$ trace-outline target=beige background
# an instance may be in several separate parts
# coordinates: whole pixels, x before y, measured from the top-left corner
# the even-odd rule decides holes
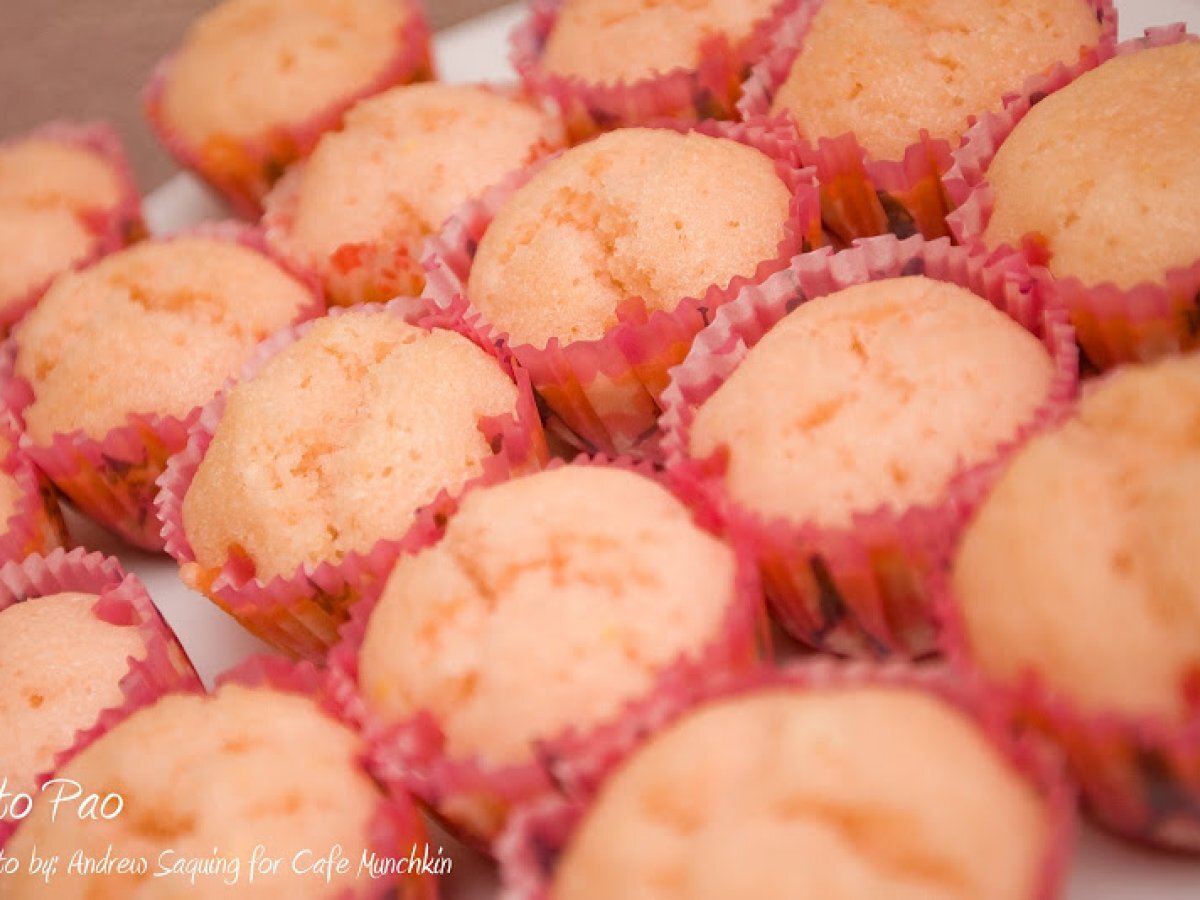
[[[170,175],[175,166],[156,145],[138,110],[137,94],[157,59],[171,47],[192,17],[214,4],[216,0],[0,0],[0,82],[6,94],[0,104],[0,137],[12,135],[52,118],[107,118],[116,125],[127,143],[142,190],[151,190]],[[503,0],[425,0],[434,28],[441,28],[503,4]]]

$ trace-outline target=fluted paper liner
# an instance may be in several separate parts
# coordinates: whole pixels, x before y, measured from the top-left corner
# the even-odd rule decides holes
[[[707,705],[782,689],[809,692],[880,688],[920,691],[971,719],[1010,768],[1036,789],[1044,806],[1048,834],[1029,900],[1052,900],[1062,895],[1074,830],[1074,793],[1053,756],[1040,743],[1026,736],[1015,738],[993,700],[974,680],[953,678],[942,668],[917,668],[896,664],[878,666],[821,659],[777,669],[764,668],[701,685],[679,685],[674,691],[663,691],[640,711],[638,724],[626,728],[617,740],[595,742],[588,781],[578,783],[562,796],[542,798],[518,810],[497,843],[503,885],[500,895],[504,900],[550,900],[557,862],[590,809],[605,781],[638,751],[673,724]],[[798,865],[819,866],[821,860],[797,860]]]
[[[663,450],[669,468],[696,470],[756,550],[767,596],[779,621],[790,634],[810,646],[842,654],[884,656],[896,654],[919,656],[934,650],[934,620],[920,581],[961,530],[958,512],[964,490],[994,475],[996,462],[1049,423],[1075,398],[1078,384],[1078,358],[1066,313],[1053,295],[1039,288],[1022,259],[1012,253],[989,259],[973,256],[941,239],[928,243],[918,236],[901,241],[890,235],[860,241],[854,248],[837,253],[825,249],[797,257],[788,270],[747,291],[717,314],[715,322],[699,336],[689,358],[672,373],[672,384],[664,396]],[[733,501],[723,487],[723,455],[693,460],[688,450],[691,425],[697,408],[715,392],[764,334],[801,302],[861,283],[914,273],[959,285],[986,299],[1040,339],[1053,359],[1054,375],[1046,397],[1031,418],[984,463],[959,469],[936,502],[897,509],[885,505],[855,513],[850,527],[836,528],[761,516]]]
[[[315,111],[300,123],[282,124],[263,123],[267,130],[258,136],[247,138],[219,134],[209,136],[203,145],[197,146],[187,140],[167,118],[163,105],[166,86],[174,60],[174,51],[160,61],[142,93],[141,101],[145,116],[165,148],[181,166],[196,173],[239,214],[248,219],[260,218],[263,198],[290,165],[309,154],[323,133],[339,127],[344,113],[357,102],[397,85],[433,80],[435,75],[429,26],[421,0],[395,0],[410,13],[397,32],[395,55],[375,77],[336,103]]]
[[[616,741],[630,719],[623,714],[603,723],[570,729],[533,747],[533,759],[524,764],[492,765],[480,759],[450,757],[445,750],[443,733],[432,715],[425,710],[398,724],[386,724],[375,715],[359,687],[358,657],[372,612],[382,592],[382,583],[355,608],[329,661],[332,690],[348,719],[358,722],[376,745],[377,770],[384,779],[410,790],[458,836],[486,850],[512,809],[519,804],[547,794],[576,779],[575,769],[581,754],[599,737]],[[770,652],[757,577],[748,551],[734,544],[738,562],[735,587],[723,628],[713,642],[663,669],[654,692],[676,690],[722,673],[755,667]],[[648,465],[627,459],[580,458],[573,465],[616,466],[659,481],[690,507],[698,525],[721,535],[726,525],[686,478],[663,478]],[[464,492],[480,490],[504,480],[502,474],[490,473],[472,482]],[[641,698],[627,705],[631,710],[648,701]]]
[[[794,156],[792,134],[776,125],[708,122],[693,126],[664,124],[659,126],[735,140],[759,150],[775,161],[777,172],[793,192],[788,223],[775,257],[761,262],[752,278],[734,277],[726,288],[713,284],[701,297],[680,299],[674,310],[648,313],[642,299],[629,297],[617,309],[618,324],[599,339],[562,343],[555,337],[544,347],[512,343],[471,306],[465,290],[479,241],[504,203],[555,156],[516,174],[458,212],[428,245],[425,262],[427,280],[424,297],[440,307],[457,310],[507,349],[530,374],[533,386],[552,418],[549,427],[574,448],[613,455],[630,452],[646,455],[642,445],[653,437],[669,369],[684,358],[696,334],[711,320],[712,314],[748,284],[757,283],[786,267],[788,259],[820,236],[818,200],[810,171],[795,168],[787,160]]]
[[[229,391],[229,385],[200,414],[181,451],[171,458],[160,480],[156,505],[166,551],[180,564],[182,578],[188,586],[204,594],[260,639],[291,655],[320,661],[337,639],[337,631],[362,593],[385,577],[400,555],[415,552],[438,535],[450,495],[446,490],[419,511],[407,533],[380,540],[365,553],[348,552],[342,559],[302,567],[290,577],[277,576],[265,582],[255,575],[252,560],[232,557],[219,569],[205,569],[196,560],[183,528],[182,503],[221,419]],[[480,425],[496,454],[483,462],[484,470],[517,471],[540,467],[547,456],[545,441],[526,374],[497,357],[519,386],[516,414],[482,419]],[[402,299],[389,303],[346,308],[383,315],[399,315],[420,326],[453,329],[496,357],[498,351],[478,333],[446,311],[429,312],[421,303]],[[264,343],[242,371],[242,381],[253,377],[271,358],[306,333],[312,322],[285,329]],[[335,308],[329,315],[341,315],[344,308]]]
[[[561,111],[570,133],[576,142],[614,128],[653,123],[667,119],[689,122],[736,119],[742,83],[754,62],[764,55],[780,24],[793,10],[804,5],[805,0],[781,0],[744,41],[733,45],[726,35],[712,34],[700,49],[699,64],[695,69],[679,68],[631,82],[591,83],[579,77],[555,75],[540,66],[543,51],[556,22],[563,0],[533,0],[527,19],[514,30],[511,39],[511,61],[527,89],[535,96],[551,100]]]
[[[184,448],[189,428],[200,418],[200,405],[181,416],[142,412],[128,414],[125,425],[111,430],[101,438],[90,437],[81,431],[54,434],[49,445],[37,445],[26,435],[21,438],[21,448],[37,466],[81,511],[134,546],[151,551],[163,550],[160,527],[154,512],[155,482],[164,469],[168,458]],[[258,229],[232,222],[207,223],[161,241],[200,236],[235,243],[265,256],[312,293],[312,303],[297,314],[296,322],[320,315],[324,308],[317,283],[311,275],[296,268],[269,250]],[[5,401],[18,418],[34,398],[30,385],[24,379],[12,377],[5,388]],[[11,371],[17,348],[11,340],[3,352],[8,355],[0,367]]]
[[[11,561],[20,561],[29,555],[44,554],[67,545],[68,536],[56,496],[50,484],[18,446],[19,432],[15,420],[0,412],[0,434],[8,443],[9,451],[0,463],[0,472],[14,479],[20,491],[19,499],[0,532],[0,564]],[[0,371],[0,381],[6,377],[6,373]],[[0,361],[0,370],[4,368],[4,361]]]
[[[820,185],[823,219],[829,240],[836,246],[846,246],[856,239],[891,233],[903,239],[917,233],[931,239],[951,234],[946,218],[953,207],[942,186],[942,176],[952,167],[952,142],[930,136],[924,129],[896,160],[872,159],[853,133],[799,139],[799,164],[815,167]],[[773,101],[786,80],[823,1],[806,2],[780,22],[768,53],[756,64],[745,85],[738,109],[745,118],[771,116]],[[1091,7],[1102,27],[1098,47],[1085,50],[1083,59],[1094,59],[1097,53],[1109,52],[1116,42],[1117,14],[1112,0],[1081,0]],[[1005,100],[1042,92],[1046,72],[1028,76],[1007,95]],[[780,118],[796,127],[790,112]]]
[[[121,627],[136,626],[147,653],[140,659],[130,658],[128,671],[119,682],[124,702],[102,712],[95,722],[79,731],[72,746],[62,748],[51,771],[40,774],[37,780],[40,785],[80,749],[89,744],[140,708],[171,692],[201,690],[201,684],[187,655],[136,576],[126,575],[118,560],[79,548],[68,552],[58,548],[47,555],[32,555],[19,562],[11,561],[0,567],[0,611],[26,600],[64,592],[90,593],[99,596],[93,609],[97,618]],[[15,822],[0,821],[0,848],[15,829]]]
[[[1045,247],[1033,239],[1024,241],[1019,249],[1034,264],[1037,277],[1053,284],[1068,306],[1080,345],[1089,361],[1101,371],[1126,362],[1150,360],[1168,353],[1190,350],[1200,345],[1200,260],[1164,274],[1164,280],[1123,289],[1112,283],[1086,284],[1077,277],[1055,278],[1041,265],[1046,262]],[[986,115],[965,135],[962,147],[954,154],[954,165],[944,178],[946,191],[956,208],[947,220],[957,240],[975,252],[988,252],[982,239],[995,204],[986,173],[999,148],[1037,102],[1115,56],[1192,40],[1182,25],[1147,30],[1145,36],[1101,51],[1070,67],[1059,67],[1042,81],[1037,92],[1016,99],[999,112]]]
[[[70,269],[84,268],[106,255],[141,239],[147,233],[142,218],[140,196],[119,137],[108,123],[99,121],[80,123],[56,121],[4,142],[15,143],[32,138],[54,141],[89,153],[101,159],[111,170],[118,182],[119,196],[112,208],[97,208],[82,211],[76,215],[93,238],[93,245],[90,252],[72,265]],[[4,336],[42,297],[52,282],[52,278],[31,288],[20,297],[0,298],[0,337]]]

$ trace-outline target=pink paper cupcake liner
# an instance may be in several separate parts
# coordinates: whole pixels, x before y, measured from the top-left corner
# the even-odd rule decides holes
[[[345,112],[357,102],[397,85],[433,80],[435,75],[429,26],[421,0],[395,0],[409,10],[409,17],[397,31],[395,56],[376,77],[337,103],[317,111],[300,123],[274,126],[255,138],[241,138],[230,135],[212,135],[200,147],[187,141],[166,118],[163,99],[175,54],[170,54],[159,63],[142,93],[143,112],[162,144],[181,166],[194,172],[227,201],[237,213],[249,219],[257,219],[262,213],[262,201],[273,185],[290,165],[308,155],[323,133],[338,128]]]
[[[531,377],[533,387],[552,418],[550,425],[566,443],[580,450],[615,455],[632,451],[654,434],[669,370],[684,358],[696,334],[710,321],[713,313],[747,285],[760,282],[786,267],[789,258],[820,237],[817,195],[810,171],[797,169],[787,160],[794,155],[793,136],[773,123],[742,124],[707,122],[692,126],[664,124],[657,126],[735,140],[759,150],[776,161],[776,170],[793,194],[785,235],[774,258],[761,262],[752,278],[735,277],[725,289],[713,284],[702,297],[682,299],[673,311],[648,313],[641,298],[627,298],[616,311],[619,323],[600,339],[563,343],[553,338],[543,349],[529,344],[510,345],[507,336],[496,331],[495,342],[506,347]],[[479,200],[466,204],[427,246],[425,264],[427,279],[424,297],[440,307],[453,309],[485,331],[492,331],[485,318],[471,306],[465,289],[480,239],[505,202],[555,156],[550,157],[503,182]]]
[[[328,678],[310,663],[292,663],[278,657],[262,655],[253,657],[221,676],[217,686],[232,684],[247,688],[289,693],[312,699],[325,714],[352,730],[356,730],[354,724],[343,718],[339,706],[330,696]],[[407,857],[413,848],[426,844],[427,836],[424,823],[410,795],[379,782],[372,776],[383,792],[383,797],[370,826],[369,848],[380,859]],[[354,896],[396,900],[436,900],[438,893],[433,878],[416,873],[373,879],[365,890],[356,884]],[[370,775],[368,753],[365,749],[359,764]]]
[[[1053,294],[1039,287],[1021,258],[1011,254],[986,259],[951,246],[945,238],[928,243],[918,236],[901,241],[890,235],[868,239],[839,254],[824,250],[796,257],[790,269],[751,289],[719,312],[713,324],[700,335],[688,359],[672,373],[672,385],[664,396],[663,449],[669,469],[694,469],[728,509],[730,518],[755,546],[767,596],[780,623],[794,637],[812,647],[842,654],[921,656],[934,650],[934,620],[920,582],[961,531],[963,493],[995,476],[997,462],[1005,459],[1028,437],[1054,421],[1076,396],[1079,363],[1067,314]],[[938,502],[901,509],[885,506],[855,514],[851,527],[839,528],[762,517],[732,501],[722,485],[724,458],[693,459],[688,452],[690,429],[697,408],[713,394],[766,332],[800,303],[860,283],[915,274],[960,285],[986,299],[1040,339],[1053,358],[1055,373],[1043,404],[1011,439],[996,449],[993,460],[959,470]]]
[[[81,431],[55,434],[49,445],[35,445],[26,434],[21,439],[21,448],[37,466],[81,511],[134,546],[151,551],[163,550],[159,524],[154,513],[155,482],[164,469],[168,458],[184,448],[189,427],[200,417],[200,406],[181,417],[148,413],[130,413],[125,425],[111,430],[102,438],[89,437]],[[297,322],[320,315],[324,310],[316,280],[271,252],[257,229],[231,222],[205,224],[161,241],[200,236],[237,244],[264,255],[310,291],[314,301],[297,315]],[[26,380],[13,375],[4,387],[5,401],[18,420],[35,397]],[[11,373],[18,347],[10,341],[0,365],[0,382],[3,372]]]
[[[347,718],[359,724],[375,745],[376,770],[382,779],[410,791],[453,832],[486,852],[511,810],[520,804],[550,793],[582,776],[576,772],[582,754],[597,740],[620,740],[630,718],[624,714],[592,728],[571,729],[536,746],[534,762],[494,766],[476,758],[456,758],[446,755],[442,730],[430,713],[423,711],[400,724],[384,724],[374,714],[359,689],[358,657],[370,618],[384,587],[381,582],[355,607],[329,660],[331,691]],[[747,548],[734,544],[738,559],[736,591],[720,636],[693,658],[681,658],[660,673],[656,690],[681,690],[722,673],[757,667],[771,652],[755,567]],[[687,478],[658,475],[648,463],[581,457],[571,465],[616,466],[658,481],[691,507],[698,525],[721,535],[726,529],[718,511],[707,503],[703,494]],[[463,494],[505,481],[503,473],[488,473],[469,484]],[[634,700],[627,708],[636,710],[645,700]],[[556,459],[549,468],[565,464]],[[458,505],[445,511],[451,517]]]
[[[640,711],[639,721],[618,735],[616,740],[594,742],[589,781],[577,783],[563,795],[537,799],[518,810],[496,844],[501,867],[503,900],[550,900],[556,864],[582,820],[586,817],[605,781],[642,747],[673,724],[709,704],[749,696],[760,691],[787,689],[803,692],[879,687],[920,691],[970,717],[1014,771],[1036,788],[1045,805],[1048,837],[1030,900],[1052,900],[1062,895],[1075,827],[1073,791],[1047,747],[1027,736],[1015,737],[993,700],[973,680],[953,678],[941,667],[911,667],[895,664],[878,666],[821,659],[777,669],[764,668],[704,684],[682,685],[661,692]]]
[[[293,166],[276,184],[266,199],[262,226],[268,241],[282,253],[294,259],[298,264],[320,272],[328,302],[332,305],[348,306],[366,302],[386,302],[398,296],[415,297],[420,296],[425,284],[425,273],[420,252],[412,253],[412,246],[422,246],[430,234],[413,235],[407,240],[399,239],[345,243],[320,260],[294,241],[294,225],[306,163],[302,161]],[[565,136],[556,119],[555,128],[546,130],[541,139],[531,150],[524,162],[528,165],[564,146]],[[527,99],[516,89],[493,84],[472,85],[506,99]]]
[[[951,142],[932,138],[922,129],[921,138],[910,145],[898,160],[872,160],[853,134],[821,137],[814,142],[800,139],[800,165],[816,167],[821,190],[823,219],[830,241],[841,247],[856,239],[891,233],[902,239],[918,233],[931,240],[951,234],[945,218],[953,207],[941,180],[953,164]],[[786,80],[823,1],[806,2],[780,22],[769,52],[757,63],[744,86],[738,110],[746,118],[772,115],[771,107],[778,92]],[[1098,48],[1087,51],[1084,60],[1109,51],[1116,44],[1117,12],[1111,0],[1086,0],[1103,28]],[[1029,76],[1007,99],[1040,93],[1048,73]],[[783,119],[796,127],[790,114],[784,113]]]
[[[105,122],[74,123],[61,121],[44,125],[27,134],[1,144],[10,144],[32,138],[54,141],[96,155],[110,167],[119,184],[119,198],[111,208],[98,208],[79,211],[76,216],[94,238],[91,253],[72,264],[71,269],[84,268],[102,257],[145,237],[146,231],[142,218],[139,193],[119,137],[113,128]],[[6,336],[13,326],[38,302],[54,279],[49,279],[18,297],[4,298],[0,313],[0,337]]]
[[[406,535],[380,540],[366,553],[349,553],[339,561],[303,567],[290,577],[277,576],[267,581],[256,577],[251,559],[232,557],[218,570],[200,566],[183,528],[183,500],[214,436],[228,397],[229,386],[203,409],[190,431],[184,446],[171,458],[158,482],[157,509],[164,549],[180,564],[182,578],[187,585],[202,593],[260,639],[291,655],[319,661],[336,641],[338,630],[361,595],[385,578],[399,556],[418,551],[438,536],[451,495],[445,491],[420,510]],[[485,471],[520,471],[539,468],[547,457],[546,444],[526,374],[500,360],[520,388],[516,414],[487,418],[479,422],[496,455],[484,462]],[[388,304],[374,304],[356,308],[380,315],[399,315],[421,327],[454,329],[494,356],[497,349],[447,311],[429,311],[419,302],[401,299]],[[307,333],[311,322],[286,329],[264,342],[240,374],[243,381],[253,377],[272,357]],[[342,314],[337,307],[329,315]]]
[[[1200,717],[1192,716],[1190,721],[1172,722],[1164,718],[1086,711],[1047,684],[1035,673],[1029,672],[1017,681],[990,685],[1015,724],[1044,735],[1060,749],[1080,789],[1085,809],[1104,827],[1128,839],[1170,850],[1200,853]],[[958,603],[946,572],[933,573],[928,585],[941,624],[939,642],[952,667],[971,678],[987,679],[975,662]],[[985,492],[979,491],[967,504],[975,509],[983,501]]]
[[[68,545],[68,536],[57,498],[48,482],[18,446],[19,433],[14,422],[4,420],[6,416],[0,415],[0,433],[8,443],[9,453],[0,463],[0,471],[14,479],[20,489],[20,497],[0,536],[0,564],[11,561],[18,561],[35,554],[47,554],[52,550]]]
[[[1185,351],[1200,346],[1200,259],[1190,265],[1167,272],[1162,283],[1144,283],[1126,290],[1109,283],[1087,285],[1077,278],[1055,278],[1043,267],[1047,260],[1044,246],[1032,234],[1018,249],[1032,262],[1038,279],[1052,281],[1069,308],[1080,345],[1089,361],[1102,371],[1125,362],[1146,361],[1171,352]],[[956,239],[974,252],[988,252],[982,240],[995,203],[986,173],[1000,146],[1037,102],[1115,56],[1195,40],[1182,25],[1147,30],[1146,36],[1111,47],[1106,46],[1071,67],[1059,67],[1043,79],[1037,90],[1011,100],[1002,111],[985,115],[965,136],[944,179],[945,190],[955,207],[947,221]]]
[[[543,51],[557,20],[563,0],[533,0],[528,18],[512,34],[510,59],[527,89],[535,96],[548,99],[560,109],[573,139],[577,142],[613,128],[646,124],[666,119],[696,122],[708,119],[726,120],[736,118],[741,86],[751,66],[766,51],[781,22],[806,0],[781,0],[745,41],[733,46],[725,35],[713,35],[701,49],[699,66],[694,69],[681,68],[632,82],[590,83],[580,78],[556,75],[543,69],[540,64]]]
[[[99,619],[123,627],[136,626],[147,649],[145,658],[129,660],[129,670],[119,683],[124,702],[101,713],[93,725],[77,733],[73,746],[58,754],[52,771],[39,775],[38,784],[42,783],[76,753],[140,708],[171,692],[202,690],[200,681],[187,655],[136,576],[126,575],[117,560],[81,548],[68,552],[58,548],[45,556],[35,555],[0,566],[0,611],[28,599],[66,592],[92,593],[99,596],[93,611]],[[17,824],[0,820],[0,848],[5,843]]]

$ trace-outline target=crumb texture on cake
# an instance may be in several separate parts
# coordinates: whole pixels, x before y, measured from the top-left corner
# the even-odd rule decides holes
[[[130,658],[143,659],[148,651],[138,628],[109,624],[92,612],[98,598],[94,595],[70,592],[29,599],[0,611],[0,731],[6,736],[0,744],[0,777],[7,776],[9,792],[33,790],[35,777],[51,769],[57,754],[70,748],[77,732],[93,725],[101,712],[124,702],[120,682],[130,669]]]
[[[876,687],[807,690],[769,689],[705,705],[656,735],[611,774],[560,858],[550,895],[556,900],[616,900],[635,897],[750,898],[769,900],[810,897],[826,900],[1024,900],[1035,893],[1048,829],[1044,807],[1032,787],[1017,774],[973,722],[943,702],[913,690]]]
[[[682,298],[701,296],[713,284],[725,287],[736,276],[752,277],[761,262],[776,257],[789,214],[790,192],[767,155],[736,141],[662,129],[633,128],[615,131],[568,151],[541,170],[504,205],[481,240],[469,277],[468,295],[486,319],[517,342],[543,346],[553,337],[565,341],[597,339],[616,323],[616,308],[623,300],[640,296],[648,310],[672,310]]]
[[[27,433],[39,445],[49,444],[55,434],[78,430],[95,439],[126,423],[129,413],[183,416],[209,400],[240,367],[257,343],[288,323],[314,302],[309,290],[260,253],[230,242],[204,237],[183,237],[142,243],[112,255],[84,271],[62,275],[16,330],[16,373],[29,381],[35,398],[24,414]]]
[[[111,844],[113,857],[146,857],[150,865],[146,875],[69,876],[60,871],[53,896],[67,900],[124,900],[130,896],[159,900],[189,897],[327,898],[365,895],[364,886],[354,880],[360,855],[369,845],[370,823],[382,796],[360,765],[361,743],[353,733],[327,716],[309,698],[262,689],[226,686],[214,696],[169,695],[109,731],[60,771],[60,777],[73,779],[89,790],[118,793],[124,800],[123,813],[110,821],[80,820],[64,808],[52,823],[49,804],[40,804],[21,826],[6,848],[27,858],[32,849],[67,860],[78,850],[88,857],[100,859]],[[171,851],[166,861],[239,857],[243,864],[236,889],[223,882],[223,874],[199,875],[194,886],[186,874],[153,878],[163,851]],[[329,882],[318,873],[297,874],[290,865],[298,852],[311,851],[307,861],[327,853],[338,843],[353,862],[347,874],[332,873]],[[5,880],[5,897],[14,900],[46,896],[43,877],[23,870]],[[285,861],[275,874],[248,879],[247,865],[256,844]]]
[[[518,388],[495,359],[458,333],[413,327],[389,312],[363,310],[317,321],[305,335],[273,358],[254,378],[235,387],[207,452],[183,501],[184,530],[201,566],[219,568],[234,552],[248,557],[260,578],[291,575],[302,565],[338,560],[350,551],[367,552],[380,538],[400,539],[411,525],[415,511],[435,498],[441,489],[453,490],[482,471],[483,460],[493,453],[479,425],[482,418],[514,413]]]
[[[754,30],[768,16],[780,0],[564,0],[539,62],[546,71],[595,83],[632,82],[680,69],[690,70],[699,67],[705,42],[723,36],[734,46],[750,37]]]
[[[868,513],[883,505],[896,509],[937,501],[960,468],[985,461],[1029,419],[1046,398],[1054,370],[1050,355],[1037,339],[982,298],[956,285],[917,276],[862,284],[805,303],[776,324],[748,354],[724,384],[698,408],[690,433],[690,453],[698,459],[726,447],[729,459],[724,478],[733,498],[759,514],[832,527],[849,526],[855,513]]]
[[[363,89],[382,74],[401,49],[399,32],[409,18],[409,4],[400,0],[225,0],[193,22],[171,62],[162,97],[163,113],[170,127],[190,143],[203,146],[208,139],[228,138],[245,139],[268,135],[273,128],[297,125]]]
[[[122,198],[120,180],[105,160],[95,154],[60,141],[33,137],[0,146],[0,259],[0,307],[14,301],[85,258],[95,249],[96,236],[87,229],[81,214],[102,212],[114,208]]]
[[[1192,356],[1119,371],[1087,390],[1077,414],[1059,430],[1031,441],[1016,457],[966,532],[954,563],[953,578],[972,658],[991,677],[1009,681],[1028,671],[1087,710],[1181,718],[1195,715],[1194,685],[1200,670],[1200,582],[1196,577],[1196,552],[1200,539],[1200,357]]]
[[[663,669],[684,654],[694,656],[720,634],[734,596],[734,554],[729,547],[694,524],[686,507],[656,482],[623,469],[568,466],[470,493],[439,544],[398,564],[371,619],[360,657],[361,684],[369,704],[387,720],[400,720],[422,709],[432,713],[446,735],[447,753],[462,757],[477,755],[496,765],[529,761],[532,740],[555,737],[570,725],[585,728],[612,717],[631,700],[647,692]]]
[[[417,264],[424,238],[437,229],[462,204],[547,151],[563,145],[565,139],[560,122],[535,106],[480,87],[436,84],[396,87],[351,109],[341,130],[325,135],[305,164],[295,189],[294,208],[282,239],[330,277],[339,274],[340,248],[362,245],[390,251]]]
[[[1090,285],[1109,281],[1125,289],[1142,282],[1163,283],[1166,271],[1200,261],[1200,207],[1193,200],[1200,192],[1200,115],[1200,44],[1189,42],[1116,57],[1035,105],[1000,147],[986,174],[995,206],[983,236],[987,246],[1018,245],[1027,234],[1044,243],[1050,271],[1060,277],[1075,277]]]
[[[956,146],[971,117],[1000,107],[1003,94],[1020,89],[1027,78],[1051,68],[1056,62],[1074,63],[1083,48],[1098,45],[1101,30],[1091,4],[1083,0],[823,0],[787,78],[773,101],[773,111],[790,110],[804,136],[813,139],[853,132],[872,158],[899,159],[907,147],[919,140],[921,129]]]

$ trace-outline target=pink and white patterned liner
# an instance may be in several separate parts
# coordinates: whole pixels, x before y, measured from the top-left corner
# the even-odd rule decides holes
[[[20,432],[13,418],[0,413],[0,434],[8,446],[8,453],[0,463],[0,472],[12,478],[19,488],[20,496],[15,507],[7,519],[0,537],[0,564],[11,561],[19,561],[32,554],[48,554],[51,550],[68,545],[69,539],[56,496],[48,482],[18,446]]]

